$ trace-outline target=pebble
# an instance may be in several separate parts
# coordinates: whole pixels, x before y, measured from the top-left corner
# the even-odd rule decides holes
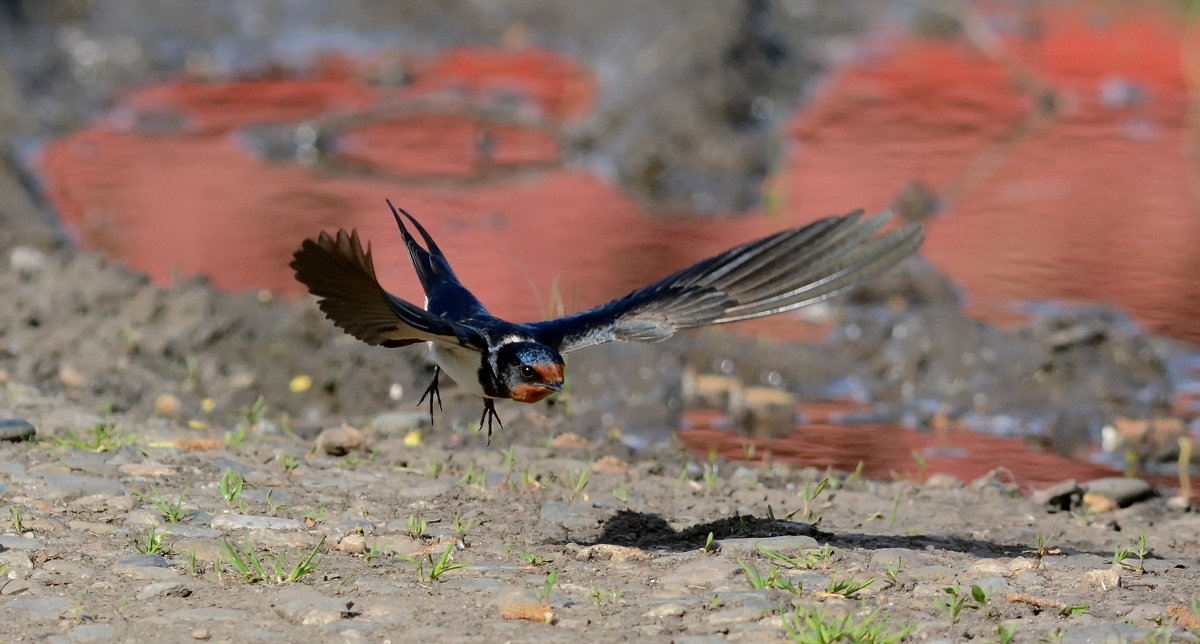
[[[361,554],[367,550],[367,544],[364,536],[358,533],[355,533],[344,536],[336,545],[337,550],[354,554]]]
[[[23,537],[12,535],[4,534],[0,536],[0,550],[4,549],[21,550],[40,550],[43,546],[37,541]]]
[[[1058,641],[1062,644],[1121,644],[1128,642],[1144,641],[1148,634],[1147,630],[1134,625],[1123,622],[1100,622],[1067,630]]]
[[[340,598],[324,597],[313,593],[307,589],[303,589],[290,592],[281,591],[282,599],[277,599],[275,609],[278,614],[285,619],[301,625],[324,625],[350,616],[350,612],[355,602]]]
[[[67,641],[74,643],[84,644],[94,642],[106,642],[114,640],[116,636],[116,631],[112,625],[98,623],[96,624],[84,624],[77,626],[69,631]]]
[[[179,411],[182,405],[178,397],[170,393],[163,393],[157,397],[154,403],[154,410],[160,415],[166,417],[174,417]]]
[[[1083,576],[1083,582],[1085,586],[1096,588],[1106,591],[1110,591],[1121,586],[1121,577],[1118,571],[1111,568],[1088,570]]]
[[[317,451],[333,456],[344,456],[352,451],[366,450],[368,443],[367,435],[361,430],[345,424],[339,427],[326,428],[318,435],[315,443]]]
[[[1149,483],[1140,479],[1121,477],[1106,477],[1087,482],[1084,487],[1088,496],[1094,495],[1109,499],[1118,507],[1125,507],[1146,499],[1153,495],[1154,491]]]
[[[682,617],[687,611],[686,607],[681,604],[673,602],[666,602],[653,607],[646,612],[645,616],[651,618],[676,617]]]
[[[61,499],[72,498],[89,494],[102,493],[122,494],[126,492],[125,487],[118,481],[107,478],[61,472],[45,471],[40,474],[48,489],[44,498],[51,499]]]
[[[735,563],[723,558],[705,556],[682,565],[675,570],[661,577],[659,581],[660,592],[669,593],[668,597],[675,597],[683,595],[690,595],[691,591],[706,589],[734,578],[741,573],[740,567]]]
[[[0,419],[0,441],[22,441],[32,439],[36,433],[35,427],[29,422],[23,419],[17,418]]]
[[[180,609],[164,615],[173,620],[202,621],[242,621],[250,619],[250,614],[247,610],[220,608],[196,608],[192,609]]]
[[[112,567],[112,571],[137,580],[176,580],[181,576],[168,567],[166,559],[160,554],[142,554],[127,557],[116,562]]]
[[[721,610],[707,617],[706,623],[716,626],[723,626],[757,620],[762,616],[763,612],[761,608],[747,606],[743,607]]]
[[[192,630],[190,634],[193,639],[200,640],[205,640],[210,639],[211,635],[209,630],[205,628],[198,628]]]
[[[1051,487],[1034,491],[1031,495],[1031,500],[1036,504],[1044,507],[1050,512],[1069,511],[1079,506],[1082,501],[1084,490],[1074,479],[1069,479]]]
[[[27,611],[37,618],[44,619],[56,619],[62,615],[69,609],[70,605],[67,599],[59,597],[30,597],[15,599],[8,603],[6,610],[22,610]]]
[[[650,555],[641,549],[610,544],[599,544],[582,548],[574,556],[578,561],[601,560],[608,560],[614,563],[624,563],[632,561],[646,561],[650,560]]]
[[[299,520],[280,517],[273,517],[262,515],[247,515],[231,513],[216,516],[211,521],[211,528],[219,530],[256,530],[289,531],[301,530],[305,524]]]
[[[174,469],[165,465],[147,462],[148,463],[128,463],[120,465],[118,471],[129,476],[140,477],[155,477],[168,476],[175,473]]]
[[[800,550],[816,549],[821,546],[814,538],[802,535],[789,535],[785,536],[755,538],[723,539],[714,541],[714,545],[724,554],[731,555],[749,555],[758,554],[762,548],[782,553],[790,553]]]
[[[919,551],[902,548],[883,548],[873,551],[870,558],[870,565],[877,567],[885,567],[891,565],[901,564],[905,567],[909,567],[923,565],[927,562],[927,557]]]
[[[974,576],[994,576],[1007,577],[1013,573],[1007,562],[996,559],[985,558],[975,561],[968,570],[968,574]]]
[[[957,477],[942,472],[938,472],[929,476],[923,486],[932,489],[955,489],[963,487],[965,485],[963,481]]]
[[[137,599],[144,600],[160,597],[186,597],[190,596],[192,592],[190,588],[182,582],[174,581],[165,581],[149,584],[137,593]]]

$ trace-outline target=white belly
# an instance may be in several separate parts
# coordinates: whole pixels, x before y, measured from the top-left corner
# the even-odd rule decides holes
[[[480,353],[476,351],[429,342],[430,352],[444,373],[454,380],[464,390],[482,397],[488,397],[480,385],[478,373],[482,357]]]

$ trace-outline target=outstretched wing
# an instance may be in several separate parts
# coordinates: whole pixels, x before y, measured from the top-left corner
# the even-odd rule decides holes
[[[387,200],[401,233],[416,272],[427,297],[426,308],[433,313],[440,315],[444,314],[453,319],[462,319],[489,315],[488,311],[476,297],[462,285],[453,271],[447,258],[424,227],[408,212],[397,208]],[[412,223],[426,244],[427,249],[421,247],[410,233],[401,218],[401,213]]]
[[[322,231],[316,240],[306,239],[294,256],[290,266],[294,269],[296,278],[319,298],[319,307],[334,324],[356,338],[372,345],[397,347],[425,341],[432,341],[465,346],[481,351],[487,344],[475,331],[435,315],[411,303],[387,293],[377,281],[369,248],[364,252],[356,231],[339,230],[335,238]]]
[[[737,321],[785,312],[832,297],[881,273],[912,253],[923,241],[923,227],[917,223],[873,237],[890,216],[889,212],[863,219],[858,211],[841,217],[831,217],[738,246],[607,303],[562,318],[526,324],[539,339],[564,353],[608,341],[657,342],[670,337],[676,330]]]

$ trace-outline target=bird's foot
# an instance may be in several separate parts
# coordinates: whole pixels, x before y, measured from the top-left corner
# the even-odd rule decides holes
[[[487,422],[487,443],[489,447],[493,429],[493,420],[503,431],[503,424],[495,409],[494,403],[492,399],[484,398],[484,408],[480,423],[480,429],[482,429],[485,421]]]
[[[418,408],[428,397],[429,401],[429,415],[432,426],[434,422],[433,404],[436,399],[439,412],[443,409],[439,386],[440,366],[435,365],[435,372],[432,380],[419,400],[417,404]]]

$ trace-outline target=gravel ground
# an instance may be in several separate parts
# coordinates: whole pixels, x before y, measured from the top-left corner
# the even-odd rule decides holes
[[[508,641],[628,640],[678,641],[788,641],[788,627],[804,633],[811,618],[831,628],[871,622],[876,642],[905,631],[911,641],[997,640],[1001,631],[1015,633],[1015,641],[1196,641],[1200,519],[1132,479],[1089,483],[1086,497],[1075,484],[1023,498],[1002,470],[972,483],[913,471],[886,482],[777,464],[757,468],[682,460],[678,448],[624,459],[619,446],[564,433],[528,445],[508,443],[513,434],[501,433],[490,449],[462,444],[460,434],[431,432],[420,413],[392,414],[362,428],[328,428],[313,441],[265,428],[251,413],[225,436],[212,429],[181,429],[162,419],[138,422],[115,416],[94,428],[44,434],[39,440],[0,443],[0,505],[8,506],[0,538],[0,641],[204,640],[443,641],[484,638]],[[83,420],[90,412],[8,382],[0,412],[41,425],[69,410]],[[9,421],[9,435],[28,428]]]

